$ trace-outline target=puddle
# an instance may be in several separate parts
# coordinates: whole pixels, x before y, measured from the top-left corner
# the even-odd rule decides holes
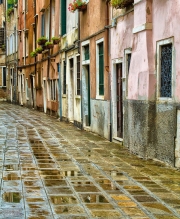
[[[3,177],[3,180],[20,180],[20,176],[19,178],[18,174],[14,173],[7,173],[9,174],[5,174]]]
[[[41,169],[49,169],[56,168],[56,165],[54,164],[38,164],[38,167]]]
[[[80,214],[85,213],[83,208],[77,205],[69,205],[64,206],[60,206],[54,207],[54,210],[56,214],[67,214],[65,215],[74,214]]]
[[[74,188],[76,191],[77,192],[81,192],[79,193],[84,192],[88,192],[86,191],[91,192],[99,192],[99,189],[97,187],[93,186],[87,186],[81,185],[83,186],[74,186]]]
[[[14,203],[20,203],[22,196],[21,198],[21,193],[15,192],[7,192],[3,194],[2,197],[5,202]]]
[[[88,193],[90,194],[81,194],[80,197],[82,198],[83,202],[88,203],[108,203],[107,199],[102,195],[98,194],[92,194]]]
[[[50,198],[51,202],[55,205],[70,204],[76,204],[77,203],[77,199],[73,196],[50,196]]]
[[[46,186],[50,186],[48,187],[53,186],[53,187],[56,186],[67,186],[67,184],[65,180],[44,180],[45,187]]]
[[[15,171],[19,170],[19,164],[12,164],[10,165],[5,165],[4,168],[6,171]]]
[[[65,188],[61,187],[54,187],[56,188],[47,187],[46,190],[47,188],[47,193],[50,194],[55,195],[68,194],[72,194],[72,192],[70,188],[68,187],[63,187]]]

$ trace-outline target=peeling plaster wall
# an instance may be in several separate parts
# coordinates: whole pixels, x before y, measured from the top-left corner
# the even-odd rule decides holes
[[[94,132],[106,138],[107,139],[109,139],[109,122],[110,124],[109,117],[110,119],[109,112],[109,101],[103,101],[91,99],[91,113],[92,111],[91,120],[91,128],[92,132]]]

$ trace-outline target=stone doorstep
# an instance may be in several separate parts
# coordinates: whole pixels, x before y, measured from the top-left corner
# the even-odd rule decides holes
[[[119,143],[123,145],[123,138],[117,137],[113,137],[113,142],[115,143]]]

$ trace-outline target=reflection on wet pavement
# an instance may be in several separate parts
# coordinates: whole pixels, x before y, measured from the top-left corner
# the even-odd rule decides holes
[[[77,129],[71,124],[60,122],[55,118],[46,115],[42,113],[4,103],[0,103],[0,180],[1,188],[0,192],[1,196],[0,201],[0,219],[4,218],[11,219],[17,218],[22,219],[91,219],[99,218],[104,219],[119,219],[123,218],[128,219],[173,219],[180,218],[180,172],[161,163],[156,161],[140,159],[133,155],[128,153],[127,149],[120,145],[108,141],[94,134]]]

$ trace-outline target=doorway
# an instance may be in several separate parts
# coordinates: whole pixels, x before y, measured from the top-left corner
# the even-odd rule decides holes
[[[116,92],[117,108],[117,137],[123,138],[123,100],[122,83],[122,63],[118,63],[116,66]]]
[[[44,108],[44,113],[48,112],[47,111],[47,81],[45,80],[43,80],[43,94]]]

